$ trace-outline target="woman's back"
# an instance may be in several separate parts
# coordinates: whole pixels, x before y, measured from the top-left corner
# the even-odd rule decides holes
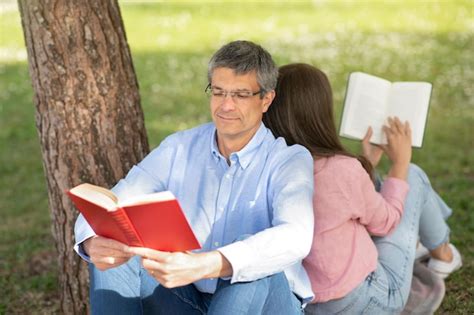
[[[376,192],[373,184],[368,175],[357,159],[341,155],[337,155],[332,157],[316,159],[314,167],[315,190],[314,195],[315,227],[315,234],[311,252],[305,260],[304,265],[311,277],[312,287],[316,297],[315,301],[322,302],[342,297],[352,290],[359,284],[377,267],[377,251],[369,234],[381,236],[389,233],[398,223],[403,211],[403,201],[408,189],[406,182],[395,178],[389,178],[385,181],[380,194]]]

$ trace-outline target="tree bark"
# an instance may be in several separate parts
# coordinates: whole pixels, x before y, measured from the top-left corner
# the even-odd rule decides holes
[[[36,109],[36,124],[41,145],[44,170],[47,181],[53,233],[58,254],[59,284],[61,299],[60,307],[63,314],[82,314],[88,311],[88,274],[86,265],[73,251],[73,229],[77,213],[64,191],[82,182],[88,182],[103,186],[110,187],[123,177],[130,168],[144,157],[149,150],[136,77],[117,0],[18,0],[28,56],[30,74],[34,91],[34,101]]]

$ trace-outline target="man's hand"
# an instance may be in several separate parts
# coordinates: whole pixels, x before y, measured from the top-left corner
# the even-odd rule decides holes
[[[90,258],[92,262],[98,269],[103,271],[111,268],[116,267],[128,261],[133,255],[127,251],[128,246],[120,242],[110,239],[99,236],[95,236],[90,238],[83,242],[83,248],[86,253]]]
[[[368,159],[371,164],[372,164],[373,168],[376,168],[383,154],[383,149],[379,146],[374,145],[370,143],[370,139],[373,133],[373,131],[371,127],[369,127],[366,134],[363,139],[362,142],[362,146],[363,156]]]
[[[186,285],[202,279],[229,276],[232,274],[232,267],[226,258],[219,251],[214,251],[202,253],[182,252],[177,252],[171,253],[145,248],[130,247],[129,252],[135,255],[142,256],[142,263],[145,269],[163,286],[169,288],[177,287]]]

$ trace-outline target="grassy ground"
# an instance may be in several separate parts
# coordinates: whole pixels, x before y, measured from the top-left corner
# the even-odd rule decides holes
[[[208,2],[201,4],[175,2],[139,4],[130,1],[120,3],[139,82],[151,146],[157,145],[165,135],[209,120],[203,89],[206,84],[206,64],[211,53],[222,44],[235,39],[249,39],[259,42],[273,54],[279,64],[291,62],[307,62],[318,66],[327,72],[333,84],[338,120],[348,72],[360,70],[394,80],[420,80],[433,82],[434,90],[423,149],[415,151],[413,160],[427,171],[435,188],[455,211],[449,222],[452,232],[452,239],[464,256],[464,268],[447,280],[447,294],[438,314],[474,314],[474,273],[473,268],[474,246],[474,66],[472,57],[474,50],[474,28],[473,5],[471,1],[441,2],[384,2],[366,1],[360,4],[350,1],[332,1],[296,2],[292,4],[248,1],[244,4]],[[53,242],[50,233],[49,213],[39,145],[34,122],[34,109],[20,22],[15,2],[1,1],[0,6],[0,216],[0,314],[29,313],[48,314],[57,312],[57,275]],[[345,141],[352,149],[358,148],[356,143]]]

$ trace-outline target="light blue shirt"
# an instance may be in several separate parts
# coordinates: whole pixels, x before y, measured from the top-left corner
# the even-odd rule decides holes
[[[281,271],[285,272],[291,289],[306,302],[312,298],[310,283],[301,262],[310,250],[313,233],[313,160],[309,152],[300,145],[287,146],[283,138],[276,139],[263,123],[249,143],[241,151],[230,154],[230,166],[219,152],[216,141],[216,127],[210,123],[189,130],[178,132],[169,136],[139,164],[133,167],[124,179],[120,180],[113,190],[120,199],[138,195],[167,190],[171,191],[178,199],[192,228],[204,251],[219,250],[231,263],[233,270],[231,282],[253,281]],[[95,234],[81,215],[75,224],[76,250],[84,259],[88,260],[78,245]],[[201,292],[214,293],[218,279],[206,279],[194,283]]]

